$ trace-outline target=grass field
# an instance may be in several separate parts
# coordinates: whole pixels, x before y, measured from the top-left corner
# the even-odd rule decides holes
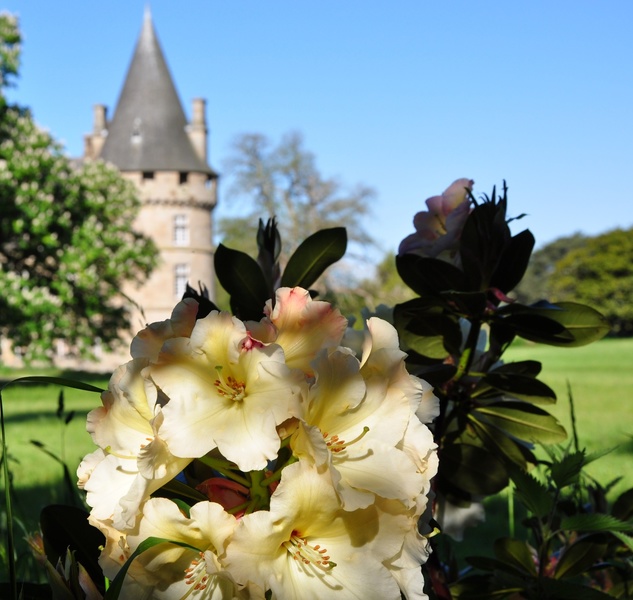
[[[585,348],[565,349],[525,343],[520,343],[505,354],[505,362],[529,359],[539,360],[543,365],[541,379],[556,391],[559,400],[557,404],[548,408],[570,432],[570,415],[567,389],[568,381],[574,398],[580,445],[590,452],[613,448],[612,452],[590,466],[589,472],[604,484],[621,475],[624,478],[614,491],[633,486],[633,340],[604,340]],[[73,477],[80,459],[94,448],[85,428],[85,418],[89,410],[100,404],[99,394],[64,388],[65,414],[57,415],[60,387],[51,385],[17,384],[8,387],[3,393],[7,442],[15,492],[15,515],[29,529],[35,529],[40,508],[51,503],[66,502],[70,499],[61,483],[63,471],[60,463],[30,442],[35,440],[45,445],[48,451],[66,462]],[[468,554],[468,547],[472,546],[479,550],[489,543],[481,540],[507,534],[506,499],[503,495],[488,501],[495,508],[488,513],[494,516],[483,529],[477,528],[467,534],[463,553]],[[100,387],[106,387],[108,377],[72,373],[70,376]],[[27,373],[0,369],[0,381],[5,382]],[[64,424],[71,410],[75,412],[69,423]],[[60,374],[39,371],[38,374]]]

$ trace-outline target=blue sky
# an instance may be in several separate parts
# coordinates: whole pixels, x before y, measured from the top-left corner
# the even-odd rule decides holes
[[[385,249],[393,250],[412,229],[411,219],[428,197],[439,193],[458,177],[473,177],[477,196],[507,180],[511,215],[528,214],[515,228],[533,230],[538,246],[578,230],[591,235],[633,223],[633,112],[633,1],[535,0],[528,2],[472,0],[438,2],[406,0],[391,3],[365,0],[279,1],[154,0],[150,5],[158,35],[187,114],[192,97],[207,98],[211,163],[220,173],[232,139],[239,133],[258,132],[277,140],[288,131],[301,131],[324,176],[335,176],[351,187],[361,182],[377,191],[372,217],[364,224]],[[81,155],[83,135],[92,127],[92,104],[105,103],[113,112],[141,26],[145,4],[142,0],[70,1],[6,0],[4,8],[19,15],[24,39],[23,62],[18,86],[9,97],[32,108],[37,122],[62,140],[71,156]],[[220,197],[219,216],[239,211]],[[220,194],[229,184],[221,181]]]

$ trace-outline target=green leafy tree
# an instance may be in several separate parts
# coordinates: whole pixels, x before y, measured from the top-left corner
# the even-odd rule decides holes
[[[233,143],[232,151],[225,165],[225,170],[234,179],[228,193],[229,200],[248,199],[250,206],[249,214],[241,217],[222,219],[219,224],[219,233],[224,245],[254,254],[257,250],[252,244],[257,230],[256,225],[259,219],[276,218],[283,243],[282,260],[289,256],[305,238],[321,229],[343,226],[347,231],[350,242],[363,245],[376,243],[362,226],[362,219],[369,214],[375,191],[361,184],[348,192],[336,179],[323,177],[317,168],[314,155],[304,148],[302,136],[298,132],[285,135],[276,147],[265,136],[258,134],[246,134],[238,136]]]
[[[583,246],[588,238],[580,233],[576,233],[571,236],[561,237],[535,251],[531,257],[525,276],[513,292],[519,301],[525,304],[531,304],[540,300],[553,297],[552,278],[556,268],[556,263],[569,253]]]
[[[566,300],[573,298],[598,310],[608,319],[614,333],[618,335],[633,335],[633,229],[625,230],[618,229],[586,240],[583,245],[572,250],[556,262],[551,278],[552,295],[557,299]]]
[[[56,340],[63,340],[80,354],[86,356],[97,341],[108,347],[116,346],[123,328],[128,327],[128,313],[121,291],[124,282],[144,280],[154,267],[156,252],[154,244],[131,228],[140,206],[133,185],[121,178],[117,171],[101,162],[88,162],[77,169],[50,135],[37,127],[28,109],[8,103],[4,94],[0,93],[0,290],[0,331],[30,358],[50,356]],[[17,73],[19,38],[17,20],[4,14],[0,19],[0,71],[4,86],[8,75]]]

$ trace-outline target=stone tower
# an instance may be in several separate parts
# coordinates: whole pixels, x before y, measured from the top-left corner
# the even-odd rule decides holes
[[[217,175],[208,164],[206,111],[205,100],[193,99],[191,122],[187,120],[155,31],[150,12],[146,10],[142,28],[113,117],[109,121],[106,106],[95,105],[93,131],[85,137],[84,159],[100,158],[115,165],[124,177],[136,185],[143,204],[134,227],[153,239],[160,252],[160,263],[142,288],[124,290],[142,309],[143,313],[135,316],[132,325],[134,332],[144,323],[168,318],[175,304],[182,296],[187,282],[196,287],[199,280],[213,291],[212,211],[216,203]]]

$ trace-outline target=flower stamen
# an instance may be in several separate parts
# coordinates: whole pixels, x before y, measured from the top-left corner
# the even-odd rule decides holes
[[[321,570],[325,571],[330,570],[336,566],[336,563],[332,562],[327,554],[327,549],[322,547],[318,544],[313,546],[309,545],[306,539],[302,537],[294,530],[289,540],[283,542],[283,545],[291,556],[296,560],[306,565],[311,565]]]
[[[218,378],[214,381],[214,385],[219,395],[236,402],[242,401],[246,395],[245,389],[246,385],[245,382],[241,382],[230,375],[225,378],[222,374],[221,367],[216,367],[216,370]]]
[[[191,562],[189,567],[184,570],[185,576],[184,583],[191,587],[183,597],[183,599],[188,597],[194,590],[204,590],[207,586],[209,577],[206,569],[206,565],[203,552],[199,552],[199,557],[194,558]]]
[[[329,433],[323,433],[324,438],[327,446],[332,453],[339,453],[347,449],[347,447],[361,440],[369,431],[369,427],[365,426],[360,434],[355,438],[347,442],[344,440],[340,439],[338,435],[329,436]]]

